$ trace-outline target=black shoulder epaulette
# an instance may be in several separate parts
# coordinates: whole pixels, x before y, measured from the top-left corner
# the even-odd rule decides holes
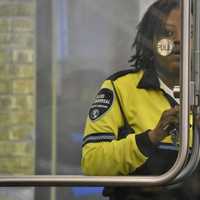
[[[120,77],[121,77],[130,73],[134,73],[139,71],[141,69],[137,69],[139,68],[133,66],[133,67],[127,69],[121,70],[113,74],[106,79],[106,80],[110,80],[114,81]]]

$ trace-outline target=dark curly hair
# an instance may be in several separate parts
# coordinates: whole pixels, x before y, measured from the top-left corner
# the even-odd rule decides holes
[[[133,55],[129,61],[133,66],[140,68],[146,69],[150,67],[152,67],[153,53],[153,38],[160,33],[164,25],[165,19],[169,14],[172,10],[177,8],[181,5],[179,0],[158,0],[150,6],[144,15],[141,21],[138,25],[138,29],[134,42],[132,46],[135,50],[135,54]]]

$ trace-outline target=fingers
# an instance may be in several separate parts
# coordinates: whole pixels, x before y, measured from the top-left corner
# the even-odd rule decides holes
[[[164,132],[168,134],[172,131],[170,130],[177,129],[178,129],[178,119],[171,118],[165,122],[162,126],[161,128],[163,131]]]
[[[150,132],[149,133],[150,140],[154,143],[156,143],[160,141],[170,134],[171,134],[172,131],[176,130],[176,132],[177,132],[179,121],[179,108],[177,105],[176,107],[168,109],[169,110],[164,111],[156,127]]]
[[[164,111],[162,116],[166,117],[170,116],[174,116],[178,117],[179,111],[179,106],[175,106],[174,108],[171,108],[165,111]]]
[[[160,129],[166,132],[167,131],[168,131],[171,126],[172,128],[172,124],[174,128],[175,125],[176,127],[179,122],[179,108],[177,105],[176,107],[169,109],[165,111],[164,111],[162,115],[159,123],[158,124]]]

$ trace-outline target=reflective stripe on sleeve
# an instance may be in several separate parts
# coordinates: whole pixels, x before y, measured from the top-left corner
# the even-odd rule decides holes
[[[82,147],[88,143],[92,143],[103,142],[111,142],[111,141],[116,139],[115,135],[112,133],[96,133],[88,135],[83,138],[83,142]]]

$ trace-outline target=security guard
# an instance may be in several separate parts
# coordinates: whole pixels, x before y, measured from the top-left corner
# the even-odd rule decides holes
[[[177,100],[173,95],[172,88],[179,83],[180,39],[180,12],[178,0],[159,0],[152,4],[145,14],[140,24],[133,47],[137,50],[131,61],[134,64],[132,68],[120,71],[114,74],[104,81],[90,108],[86,124],[83,141],[82,162],[82,168],[85,175],[101,175],[105,176],[124,175],[158,175],[163,173],[170,169],[175,161],[177,156],[178,130],[178,117],[179,109]],[[157,198],[163,200],[164,196],[167,198],[173,193],[173,198],[178,199],[179,191],[171,192],[164,190],[159,190],[159,194],[154,190],[124,187],[116,188],[105,188],[104,195],[109,197],[113,200],[137,200],[141,198],[153,199]],[[162,198],[158,197],[162,193]]]
[[[158,123],[163,112],[165,111],[162,117],[164,120],[157,126],[162,126],[162,128],[158,127],[158,129],[164,128],[171,122],[176,124],[178,109],[177,107],[173,108],[176,104],[175,100],[168,95],[160,87],[159,79],[151,73],[151,77],[148,76],[148,80],[146,80],[145,73],[148,73],[141,70],[137,71],[136,69],[129,69],[127,70],[121,71],[108,78],[103,84],[94,101],[89,111],[89,116],[87,120],[83,142],[83,169],[85,174],[90,175],[126,175],[132,173],[139,167],[144,164],[148,157],[150,157],[157,149],[156,143],[167,135],[164,130],[155,140],[152,131]],[[163,145],[171,146],[171,148],[177,147],[170,143],[173,143],[170,136],[163,140]],[[153,84],[148,84],[150,80]]]
[[[176,101],[167,94],[164,90],[160,88],[160,82],[154,76],[149,77],[147,82],[143,70],[138,71],[135,69],[128,69],[115,74],[106,80],[103,84],[94,101],[90,109],[85,130],[85,135],[83,141],[83,156],[82,163],[84,174],[89,175],[117,175],[140,174],[144,175],[157,174],[161,174],[170,169],[176,159],[177,153],[177,146],[174,140],[171,136],[166,137],[161,143],[157,144],[161,137],[166,136],[165,128],[171,121],[174,125],[177,120],[178,107],[175,107]],[[157,124],[157,129],[162,132],[159,137],[155,138],[150,139],[152,131]],[[147,83],[151,78],[154,85]],[[107,190],[105,193],[111,191]],[[156,80],[154,84],[154,79]]]

